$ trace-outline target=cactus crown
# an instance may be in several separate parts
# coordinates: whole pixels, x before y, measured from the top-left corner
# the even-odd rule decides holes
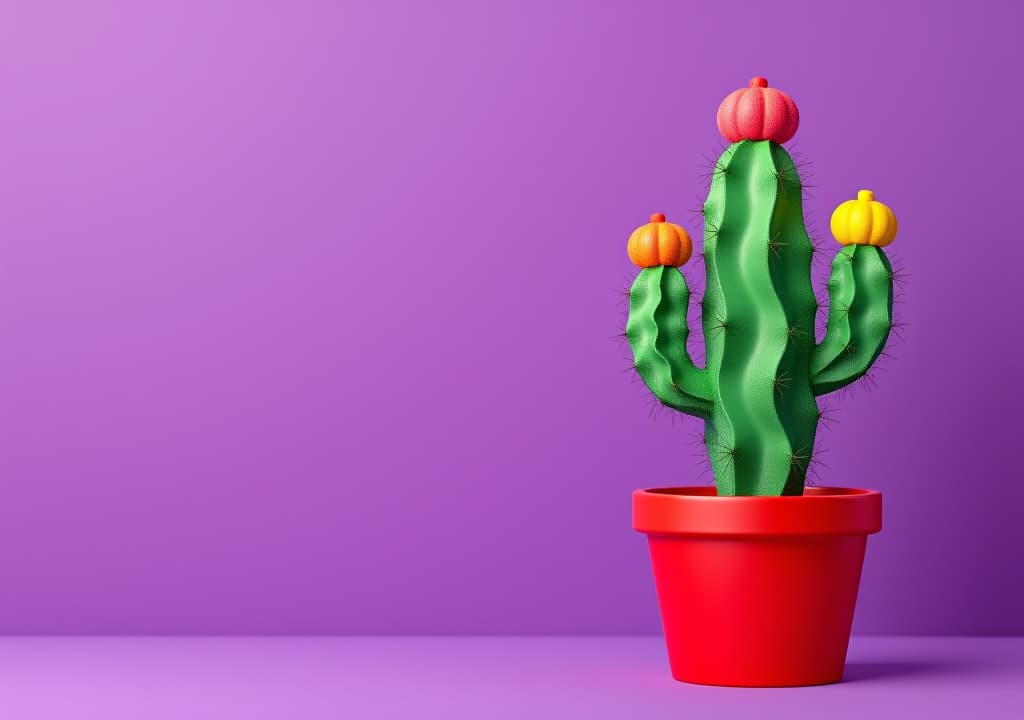
[[[709,194],[703,209],[706,288],[702,305],[706,364],[698,368],[687,353],[689,288],[678,268],[691,257],[687,232],[658,213],[630,236],[629,257],[641,268],[629,291],[629,317],[625,333],[632,350],[636,371],[660,403],[699,418],[705,423],[704,439],[719,495],[802,495],[821,414],[816,398],[846,386],[864,375],[882,352],[892,326],[893,271],[883,249],[896,236],[896,217],[866,189],[836,209],[829,224],[836,239],[843,247],[834,258],[828,288],[830,301],[827,330],[823,342],[815,343],[814,323],[818,305],[811,284],[810,269],[813,250],[805,228],[802,207],[802,181],[790,155],[780,144],[794,136],[800,116],[791,98],[756,77],[748,87],[729,94],[718,110],[718,126],[731,143],[717,160]]]

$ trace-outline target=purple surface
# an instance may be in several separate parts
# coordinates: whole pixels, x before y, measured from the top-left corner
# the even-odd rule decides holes
[[[652,633],[659,627],[644,545],[629,529],[629,493],[634,487],[701,482],[691,422],[650,421],[644,392],[628,382],[622,353],[611,340],[622,312],[615,294],[631,276],[624,241],[655,210],[691,228],[708,156],[720,145],[713,118],[720,99],[758,73],[796,98],[804,120],[793,145],[813,161],[811,212],[823,232],[832,206],[867,185],[897,211],[903,229],[892,250],[913,277],[899,315],[909,324],[874,393],[859,392],[837,407],[839,424],[822,436],[822,483],[883,489],[886,527],[870,544],[856,629],[863,633],[1023,633],[1024,581],[1007,559],[1021,551],[1019,307],[1021,121],[1019,22],[1003,2],[895,3],[533,2],[40,2],[0,7],[0,478],[0,633]]]
[[[945,719],[1018,717],[1024,702],[1024,638],[857,638],[852,645],[845,682],[836,685],[793,689],[736,689],[679,684],[670,678],[659,638],[360,638],[44,638],[8,638],[0,641],[0,714],[21,720],[41,718],[122,720],[132,719],[337,718],[553,719],[576,718],[756,718],[762,720],[827,717],[834,720],[903,717]]]

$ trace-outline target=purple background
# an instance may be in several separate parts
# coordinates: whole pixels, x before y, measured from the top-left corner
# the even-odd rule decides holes
[[[908,325],[874,392],[857,391],[838,406],[838,425],[822,433],[822,483],[877,487],[886,493],[885,531],[871,540],[856,626],[863,633],[1024,633],[1024,585],[1020,573],[1020,284],[1021,44],[1002,2],[971,2],[940,10],[925,2],[723,4],[712,2],[328,3],[282,2],[44,2],[4,4],[0,13],[0,633],[645,633],[659,630],[644,542],[629,529],[629,491],[638,486],[703,482],[692,420],[649,419],[646,395],[623,374],[624,353],[613,341],[630,272],[624,240],[655,209],[693,230],[707,160],[720,147],[713,114],[723,95],[760,73],[795,97],[804,120],[793,146],[813,161],[809,213],[823,232],[833,205],[868,186],[897,211],[902,229],[892,253],[912,276],[899,315]]]

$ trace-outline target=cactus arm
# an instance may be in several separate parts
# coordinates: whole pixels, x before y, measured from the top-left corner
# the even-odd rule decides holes
[[[827,394],[848,385],[866,373],[883,349],[892,325],[892,301],[893,295],[892,268],[882,248],[869,245],[847,245],[835,256],[828,285],[830,304],[827,332],[821,343],[814,349],[811,361],[811,384],[814,395]]]
[[[653,394],[664,404],[679,411],[705,419],[710,417],[712,410],[712,393],[707,373],[694,365],[686,349],[688,335],[687,312],[689,301],[689,292],[684,276],[674,267],[658,266],[641,270],[629,291],[630,304],[626,335],[633,352],[635,368]]]

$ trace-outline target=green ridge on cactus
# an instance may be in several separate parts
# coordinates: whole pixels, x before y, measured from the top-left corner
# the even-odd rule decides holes
[[[788,152],[775,142],[743,140],[728,147],[718,159],[704,213],[704,253],[707,283],[701,311],[707,361],[704,368],[696,367],[686,351],[689,292],[682,274],[672,267],[643,268],[630,290],[630,312],[626,331],[639,375],[664,405],[705,420],[705,440],[719,495],[802,495],[820,414],[814,396],[834,391],[861,377],[878,357],[891,327],[892,271],[882,249],[871,246],[848,246],[837,254],[829,284],[830,312],[826,338],[815,346],[814,323],[817,306],[809,275],[813,249],[803,224],[801,179]]]

